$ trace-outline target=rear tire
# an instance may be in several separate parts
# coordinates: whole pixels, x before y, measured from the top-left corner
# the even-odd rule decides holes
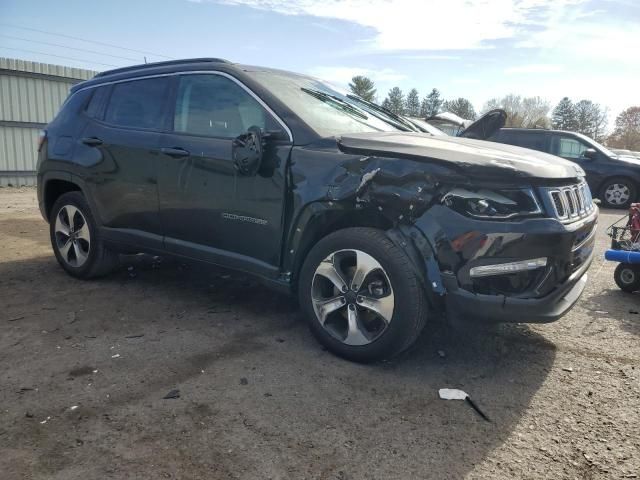
[[[57,199],[52,208],[49,221],[50,227],[50,237],[53,250],[58,262],[67,273],[76,278],[87,279],[103,276],[111,272],[118,264],[118,255],[106,248],[100,236],[99,230],[88,204],[80,192],[74,191],[63,194]]]
[[[634,265],[624,263],[620,263],[616,268],[614,274],[614,279],[619,288],[624,291],[630,293],[640,290],[640,268]]]
[[[631,203],[635,201],[637,193],[637,189],[635,183],[628,178],[622,177],[616,177],[605,180],[600,192],[600,197],[604,206],[610,208],[628,208]]]
[[[382,231],[371,228],[349,228],[332,233],[318,242],[309,253],[301,269],[298,288],[299,302],[311,330],[319,342],[336,355],[357,362],[369,362],[390,358],[400,353],[413,344],[425,325],[427,313],[427,302],[423,287],[406,254],[392,242]]]

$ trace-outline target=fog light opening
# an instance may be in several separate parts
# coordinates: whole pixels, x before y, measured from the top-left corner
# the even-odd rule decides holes
[[[545,257],[538,258],[514,262],[486,265],[474,267],[470,269],[470,276],[473,278],[522,272],[533,270],[547,266],[547,258]]]

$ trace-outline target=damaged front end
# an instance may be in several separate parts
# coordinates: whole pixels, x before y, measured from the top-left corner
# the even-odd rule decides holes
[[[312,221],[310,211],[341,211],[352,223],[364,218],[378,220],[394,243],[404,250],[423,283],[432,308],[445,310],[448,318],[455,321],[460,319],[499,322],[548,322],[559,318],[575,303],[585,286],[586,272],[592,259],[597,210],[578,171],[557,179],[549,174],[541,178],[525,173],[508,162],[500,164],[494,162],[454,164],[435,157],[426,158],[409,151],[399,152],[350,145],[346,142],[339,145],[345,159],[322,178],[324,198],[300,215],[300,222]],[[569,192],[566,203],[574,202],[573,213],[568,219],[558,218],[555,191]],[[304,247],[304,241],[298,237],[291,252]]]

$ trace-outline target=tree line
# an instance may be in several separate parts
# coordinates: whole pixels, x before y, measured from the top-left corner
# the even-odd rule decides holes
[[[607,135],[609,109],[585,98],[574,102],[569,97],[565,97],[552,109],[549,102],[538,96],[524,97],[518,95],[510,94],[500,98],[492,98],[485,103],[480,111],[481,115],[492,109],[501,108],[507,112],[506,127],[537,128],[550,128],[577,132],[613,147],[635,150],[640,150],[640,107],[631,107],[619,114],[612,133]],[[478,116],[472,104],[468,99],[461,97],[447,100],[443,99],[438,89],[434,88],[421,99],[417,89],[413,88],[406,94],[398,87],[393,87],[381,103],[382,106],[397,114],[412,117],[428,118],[442,112],[450,112],[468,120],[476,120]],[[369,101],[378,103],[377,92],[374,82],[366,76],[354,76],[349,86],[351,92]]]

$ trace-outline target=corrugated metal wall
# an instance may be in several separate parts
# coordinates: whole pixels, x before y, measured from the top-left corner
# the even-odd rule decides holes
[[[66,97],[71,86],[78,82],[92,78],[98,72],[61,66],[4,58],[0,58],[0,186],[10,186],[35,185],[36,152],[38,132],[54,117]]]

